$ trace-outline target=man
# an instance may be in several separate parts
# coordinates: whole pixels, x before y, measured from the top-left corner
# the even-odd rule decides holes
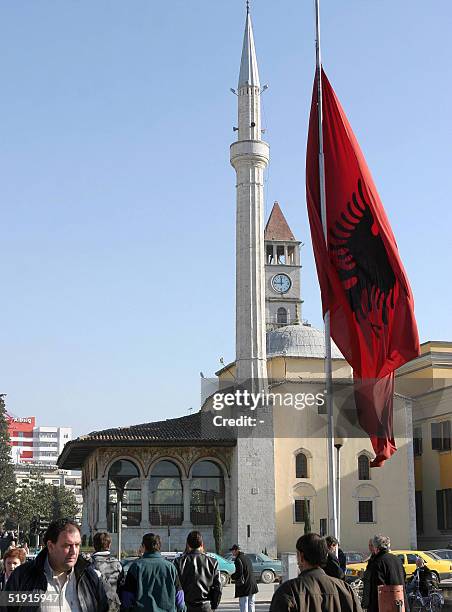
[[[418,588],[422,597],[427,597],[432,589],[433,585],[433,575],[431,571],[427,566],[423,558],[417,556],[416,561],[416,569],[408,585],[407,590],[408,594],[417,590]]]
[[[122,571],[122,565],[115,556],[111,554],[110,549],[112,540],[110,535],[106,532],[99,532],[94,535],[93,541],[93,545],[96,552],[91,557],[91,562],[93,567],[105,579],[107,596],[109,603],[109,612],[118,612],[120,605],[120,601],[117,593],[118,579]]]
[[[47,598],[40,606],[26,605],[20,608],[21,612],[29,612],[58,610],[62,612],[108,612],[108,603],[103,581],[87,561],[79,556],[81,540],[79,527],[74,521],[67,519],[61,519],[51,523],[44,536],[44,548],[35,559],[19,566],[12,574],[6,585],[5,591],[39,591],[46,594]],[[8,607],[7,611],[16,612],[18,607]]]
[[[161,548],[161,541],[159,535],[148,533],[143,536],[142,545],[144,552],[141,558],[131,564],[120,594],[122,609],[134,611],[143,610],[150,612],[182,612],[185,608],[184,604],[183,593],[179,586],[176,568],[173,564],[163,558],[160,552]]]
[[[274,594],[269,612],[361,612],[361,607],[357,598],[350,586],[341,580],[327,576],[322,567],[327,562],[328,548],[324,538],[317,534],[310,533],[300,537],[296,544],[298,565],[300,570],[299,576],[283,583]]]
[[[193,531],[188,534],[186,545],[186,552],[175,560],[175,564],[177,569],[181,585],[184,592],[185,602],[187,606],[188,612],[208,612],[217,608],[221,599],[221,586],[220,577],[217,560],[204,554],[203,540],[200,531]]]
[[[247,556],[241,551],[239,546],[235,543],[230,550],[234,556],[235,572],[230,578],[235,581],[235,597],[239,599],[240,612],[254,612],[255,608],[255,595],[258,591],[257,583],[254,576],[251,562]]]
[[[329,576],[343,580],[345,579],[345,574],[340,566],[338,558],[338,540],[332,536],[327,536],[325,539],[328,549],[328,555],[326,564],[324,568],[325,573]]]
[[[401,561],[397,556],[390,554],[390,538],[382,535],[375,535],[372,541],[375,552],[375,556],[371,564],[369,578],[369,599],[367,608],[368,612],[378,612],[378,585],[402,585],[404,590],[405,610],[409,610],[405,588],[405,572]]]
[[[363,591],[362,589],[361,604],[363,610],[367,610],[369,605],[370,589],[370,578],[372,565],[375,558],[376,553],[375,549],[373,545],[373,538],[371,538],[368,543],[369,553],[370,551],[370,556],[367,561],[367,565],[362,575]]]

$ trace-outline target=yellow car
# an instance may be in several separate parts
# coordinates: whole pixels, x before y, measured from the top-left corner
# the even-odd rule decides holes
[[[439,583],[442,580],[452,578],[452,562],[448,560],[442,560],[433,553],[429,553],[422,551],[400,550],[391,550],[390,552],[400,558],[404,567],[407,577],[411,577],[416,568],[416,558],[421,557],[432,572],[435,580]],[[352,579],[360,577],[367,565],[367,559],[366,562],[360,563],[348,564],[346,570],[346,577]]]

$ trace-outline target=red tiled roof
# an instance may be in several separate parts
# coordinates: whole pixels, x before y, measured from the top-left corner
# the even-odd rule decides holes
[[[275,202],[266,226],[264,236],[265,240],[295,241],[296,240],[282,212],[278,202]]]

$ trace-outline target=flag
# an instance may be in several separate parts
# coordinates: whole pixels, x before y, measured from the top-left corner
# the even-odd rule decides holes
[[[354,371],[355,400],[360,424],[370,437],[376,456],[372,463],[373,467],[382,465],[396,450],[392,424],[392,408],[394,384],[394,370],[419,355],[420,348],[411,290],[398,251],[397,245],[387,217],[361,150],[338,99],[322,69],[323,119],[323,137],[327,223],[327,246],[322,226],[320,207],[318,107],[317,77],[314,83],[308,137],[306,168],[306,186],[308,211],[314,252],[321,291],[323,312],[330,311],[331,336]]]

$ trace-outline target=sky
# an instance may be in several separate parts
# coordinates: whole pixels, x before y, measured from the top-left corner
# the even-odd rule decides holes
[[[245,0],[174,0],[167,2],[140,0],[3,0],[0,4],[0,209],[1,216],[0,391],[7,394],[7,410],[18,416],[36,416],[40,425],[71,426],[75,434],[180,416],[199,407],[201,370],[207,377],[234,358],[235,288],[235,174],[229,163],[229,147],[235,138],[237,99],[229,90],[237,85],[245,16]],[[452,2],[443,0],[433,3],[417,0],[321,0],[323,64],[363,150],[393,228],[413,291],[421,340],[452,340],[451,287],[451,113]],[[313,0],[252,0],[251,7],[261,83],[270,85],[262,97],[265,138],[269,142],[271,159],[265,181],[266,216],[277,199],[295,235],[301,240],[303,317],[318,328],[322,325],[319,292],[306,213],[304,174],[307,130],[315,60]]]

